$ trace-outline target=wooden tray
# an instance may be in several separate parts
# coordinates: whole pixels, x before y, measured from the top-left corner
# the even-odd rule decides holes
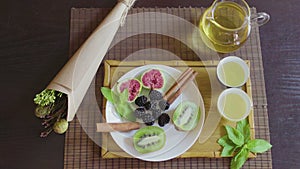
[[[211,87],[209,78],[208,71],[216,72],[216,67],[219,61],[179,61],[175,60],[171,61],[130,61],[122,62],[114,60],[106,60],[104,64],[104,69],[105,73],[104,78],[104,82],[103,86],[110,87],[123,75],[129,71],[139,66],[150,64],[161,64],[173,67],[181,71],[185,70],[187,66],[198,72],[196,79],[197,84],[203,98],[205,105],[205,111],[210,107],[210,99],[214,96],[211,96]],[[229,121],[222,118],[217,128],[213,134],[205,143],[201,144],[197,141],[195,143],[190,149],[177,158],[200,157],[220,158],[222,147],[216,141],[225,134],[225,130],[223,126],[228,125],[235,126],[235,123]],[[123,158],[121,157],[133,158],[133,157],[124,152],[114,141],[109,133],[103,133],[102,142],[102,150],[101,152],[102,158]],[[255,135],[254,126],[253,109],[252,109],[248,118],[251,130],[251,138],[253,139]],[[242,88],[249,96],[252,100],[251,86],[250,78]],[[102,112],[105,112],[106,99],[103,100]],[[249,157],[252,158],[256,156],[255,154],[249,154]],[[246,61],[249,67],[250,63],[251,62]],[[213,83],[220,83],[217,80]],[[205,116],[207,118],[207,111]],[[103,116],[105,120],[105,113]]]

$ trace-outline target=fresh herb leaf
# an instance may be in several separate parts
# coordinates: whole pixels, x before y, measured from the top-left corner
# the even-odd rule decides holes
[[[223,157],[227,157],[232,155],[234,151],[238,148],[228,137],[228,135],[226,135],[224,136],[218,140],[218,143],[223,146],[223,149],[221,155]]]
[[[244,137],[241,132],[234,128],[230,126],[226,125],[225,128],[227,132],[228,136],[228,137],[234,144],[238,146],[242,146],[244,143]]]
[[[128,100],[128,89],[125,89],[120,95],[120,102],[122,103],[126,103]]]
[[[228,135],[226,135],[224,136],[219,139],[218,138],[218,143],[222,146],[224,147],[228,145],[230,145],[234,146],[235,145],[228,137]]]
[[[218,142],[223,148],[221,155],[222,156],[229,156],[238,149],[239,149],[238,153],[232,158],[231,163],[231,169],[238,169],[242,167],[245,162],[248,158],[248,155],[250,151],[254,153],[262,153],[266,151],[272,147],[272,145],[266,141],[262,139],[258,139],[250,140],[250,126],[247,120],[247,119],[237,122],[236,129],[232,127],[228,126],[225,126],[226,132],[227,130],[227,135],[224,136],[218,140]]]
[[[247,143],[250,139],[250,126],[248,120],[248,118],[245,118],[245,119],[238,122],[237,121],[236,129],[241,132],[244,137],[244,142]]]
[[[270,143],[262,139],[253,139],[255,140],[250,140],[247,144],[248,149],[252,152],[255,153],[262,153],[270,149],[273,146]]]
[[[105,87],[101,87],[101,92],[102,94],[109,102],[114,103],[113,97],[112,96],[112,92],[110,88]]]
[[[223,157],[227,157],[232,156],[232,155],[237,148],[238,147],[232,146],[227,146],[223,147],[223,149],[221,155]]]
[[[115,105],[120,103],[120,97],[118,92],[115,92],[114,88],[111,89],[111,94],[113,102]]]
[[[231,165],[230,168],[233,169],[240,169],[248,158],[249,150],[245,147],[244,147],[234,156],[236,157],[233,157],[231,161]]]

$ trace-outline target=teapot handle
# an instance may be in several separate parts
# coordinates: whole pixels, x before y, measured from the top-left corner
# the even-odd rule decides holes
[[[258,12],[260,13],[253,14],[251,17],[251,25],[254,26],[258,26],[258,27],[263,25],[267,23],[270,19],[270,15],[264,12]]]

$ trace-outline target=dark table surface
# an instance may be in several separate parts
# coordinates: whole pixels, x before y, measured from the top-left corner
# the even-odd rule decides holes
[[[54,169],[63,168],[64,135],[53,134],[45,139],[38,138],[41,130],[40,121],[33,115],[34,105],[32,100],[35,94],[43,90],[66,62],[69,54],[69,34],[70,8],[75,7],[95,8],[102,7],[112,7],[116,4],[116,0],[52,0],[48,1],[34,0],[1,0],[0,5],[0,72],[1,76],[0,117],[0,169],[16,169],[23,168],[34,169],[44,168]],[[264,11],[272,15],[269,23],[260,28],[261,45],[264,64],[270,126],[272,149],[273,167],[278,169],[293,168],[300,168],[298,157],[300,153],[300,116],[300,23],[299,19],[300,13],[300,0],[283,1],[277,0],[268,0],[258,1],[248,0],[249,5],[256,7],[258,11]],[[190,6],[199,7],[208,7],[213,1],[201,0],[138,0],[136,7],[186,7]]]

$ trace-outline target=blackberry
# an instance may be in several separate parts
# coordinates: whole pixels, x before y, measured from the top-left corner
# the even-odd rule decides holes
[[[158,92],[160,91],[155,90],[151,90],[149,94],[150,101],[151,100],[161,100],[163,98],[162,93]]]
[[[141,116],[143,117],[141,117],[144,123],[146,123],[154,121],[154,120],[153,116],[149,113],[145,113],[145,114]]]
[[[151,107],[151,102],[149,101],[145,103],[144,106],[146,110],[149,110]]]
[[[157,109],[158,104],[157,101],[152,100],[147,102],[144,104],[145,109],[148,110],[152,110]]]
[[[135,104],[140,107],[144,106],[147,101],[147,97],[143,95],[141,96],[140,96],[135,100]]]
[[[134,112],[136,118],[142,118],[142,117],[145,113],[145,109],[143,108],[137,108]]]
[[[156,109],[152,110],[152,115],[154,119],[156,119],[161,115],[161,111],[159,109]]]
[[[160,100],[159,102],[159,106],[162,111],[167,110],[169,109],[170,105],[166,100]]]
[[[150,121],[152,122],[146,122],[145,124],[148,126],[152,126],[154,123],[154,121]]]
[[[158,123],[160,127],[162,127],[170,122],[170,118],[168,114],[164,113],[162,113],[159,117],[158,119]]]
[[[153,100],[149,102],[151,103],[150,111],[151,110],[152,111],[158,109],[158,102]]]

